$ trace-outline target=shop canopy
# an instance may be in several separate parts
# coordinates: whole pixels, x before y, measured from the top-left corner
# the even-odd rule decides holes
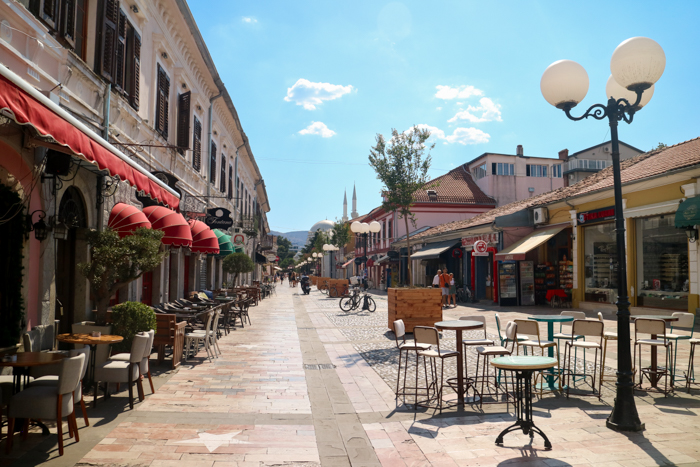
[[[525,254],[536,248],[547,241],[565,228],[566,226],[557,227],[548,229],[538,230],[525,237],[507,248],[495,254],[496,260],[525,260]]]
[[[675,216],[675,227],[680,228],[685,228],[700,224],[700,197],[693,197],[685,200],[679,206]]]
[[[107,171],[110,176],[116,176],[152,198],[176,210],[179,205],[179,195],[165,184],[125,155],[70,114],[38,91],[23,79],[4,66],[0,66],[0,112],[20,125],[32,127],[38,134],[54,141],[48,142],[44,141],[44,145],[86,161],[101,171]]]
[[[111,211],[109,216],[108,227],[117,232],[122,238],[132,233],[137,229],[142,227],[149,229],[151,228],[151,224],[145,214],[136,207],[121,202],[116,204]]]
[[[217,238],[219,246],[219,250],[218,257],[224,257],[230,254],[234,253],[233,245],[230,236],[218,229],[214,229],[213,231]]]
[[[266,257],[261,254],[256,252],[255,255],[255,262],[261,264],[265,264],[268,262]]]
[[[384,262],[389,260],[391,258],[387,255],[384,255],[380,257],[373,263],[376,265],[382,264]]]
[[[353,258],[342,265],[341,268],[345,268],[349,265],[354,261],[354,258]]]
[[[217,236],[206,224],[200,221],[192,219],[189,222],[192,238],[192,243],[191,250],[196,253],[218,254],[220,250]]]
[[[438,258],[441,254],[454,247],[458,245],[462,241],[458,240],[450,240],[446,241],[428,244],[416,253],[411,254],[411,260],[421,260],[434,259]]]
[[[164,232],[162,243],[176,247],[192,247],[192,236],[189,224],[181,214],[162,206],[148,206],[142,210],[154,229],[160,230]]]

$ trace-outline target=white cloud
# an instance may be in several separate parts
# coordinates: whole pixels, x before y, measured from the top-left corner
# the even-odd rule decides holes
[[[442,107],[437,107],[436,109],[437,111],[441,111],[442,109]]]
[[[337,133],[331,130],[322,122],[317,122],[313,121],[308,127],[304,129],[299,131],[299,134],[304,135],[319,135],[324,138],[329,138],[335,135]]]
[[[324,101],[329,101],[339,98],[343,95],[349,93],[353,90],[353,86],[349,85],[345,86],[326,83],[315,83],[305,79],[300,79],[290,88],[288,88],[287,95],[284,99],[289,102],[293,102],[298,105],[302,105],[306,110],[313,110]]]
[[[435,97],[446,100],[457,99],[463,99],[475,96],[483,96],[484,92],[470,85],[464,85],[457,87],[439,85],[435,87],[437,90]]]
[[[452,135],[446,135],[444,131],[436,127],[425,124],[415,125],[420,129],[428,129],[431,133],[431,138],[434,138],[438,140],[444,140],[444,144],[453,143],[458,143],[464,145],[479,144],[488,143],[490,139],[490,135],[478,129],[471,127],[467,128],[461,127],[455,129]]]
[[[250,17],[242,17],[242,21],[245,23],[249,23],[250,24],[259,22],[257,20],[257,19]]]
[[[458,120],[467,120],[470,122],[475,123],[493,121],[502,121],[500,109],[502,108],[499,104],[495,104],[491,99],[485,97],[480,99],[480,106],[470,106],[465,110],[461,110],[452,118],[447,122],[454,122]]]

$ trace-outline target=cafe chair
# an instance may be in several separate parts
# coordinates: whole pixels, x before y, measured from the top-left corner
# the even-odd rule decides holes
[[[517,326],[513,322],[509,322],[506,326],[506,336],[511,344],[511,349],[501,346],[489,345],[476,347],[477,357],[476,373],[473,379],[473,386],[475,390],[475,394],[479,396],[479,400],[480,406],[483,406],[485,397],[490,396],[494,399],[492,403],[500,403],[501,392],[505,396],[508,412],[509,396],[507,388],[507,379],[502,386],[495,370],[493,376],[489,372],[489,359],[493,357],[510,356],[515,348]],[[479,375],[479,368],[481,364],[483,374]],[[480,388],[477,392],[476,387],[480,383]]]
[[[6,447],[6,453],[9,454],[12,448],[15,420],[20,418],[25,420],[22,432],[22,439],[26,440],[28,432],[29,420],[56,420],[59,451],[60,456],[64,454],[63,435],[63,417],[67,418],[69,435],[79,442],[79,435],[75,418],[73,394],[80,381],[83,366],[85,362],[85,355],[81,354],[74,357],[64,359],[61,363],[57,385],[52,385],[28,387],[10,398],[8,412],[8,431]]]
[[[208,332],[211,328],[215,314],[213,311],[209,311],[198,315],[198,319],[205,321],[205,325],[204,330],[196,330],[185,334],[185,360],[187,361],[190,356],[190,350],[193,357],[198,353],[200,343],[203,343],[207,354],[207,358],[211,361],[214,356],[210,346],[210,340],[208,336]]]
[[[608,341],[618,341],[618,335],[616,331],[604,331],[603,338],[604,339],[602,360],[601,369],[600,379],[601,383],[605,380],[605,367],[606,357],[607,351]],[[602,311],[597,312],[598,319],[602,324],[604,321]],[[610,380],[617,380],[614,376]]]
[[[69,357],[74,357],[80,355],[84,355],[85,356],[82,369],[81,368],[80,380],[73,392],[73,399],[76,405],[79,403],[83,417],[86,426],[89,426],[89,421],[83,395],[82,382],[85,376],[89,364],[90,352],[90,345],[86,345],[82,348],[70,350],[68,353]],[[57,386],[59,382],[58,372],[56,375],[48,375],[40,377],[29,383],[28,387],[47,386]],[[61,362],[50,366],[57,366],[60,371]]]
[[[651,382],[664,378],[664,389],[659,390],[666,396],[673,391],[673,374],[670,368],[671,359],[673,348],[673,343],[666,338],[666,328],[664,320],[660,319],[640,318],[635,320],[635,329],[634,352],[633,360],[638,363],[640,382],[635,386],[641,389],[644,376]],[[657,365],[656,369],[649,367],[646,368],[642,367],[642,352],[643,346],[649,346],[651,351],[655,352],[658,347],[664,347],[665,351],[665,365],[662,367]],[[656,335],[656,338],[641,338],[639,334],[645,334]],[[639,351],[639,360],[637,360],[637,352]]]
[[[543,339],[540,336],[539,327],[538,322],[531,320],[522,320],[516,319],[514,321],[517,326],[517,332],[521,333],[524,335],[528,336],[528,340],[517,340],[516,345],[516,352],[519,356],[521,346],[525,351],[528,347],[532,348],[533,356],[535,348],[540,348],[542,357],[545,355],[545,349],[554,347],[554,353],[557,359],[557,367],[551,371],[559,371],[560,365],[558,346],[556,342]],[[534,383],[537,384],[537,377],[543,378],[542,372],[540,372],[535,377]],[[559,391],[562,389],[560,377],[558,380]],[[540,397],[543,395],[543,390],[541,386],[540,393]]]
[[[565,332],[570,331],[573,325],[573,320],[568,322],[559,322],[559,332],[555,333],[553,336],[557,343],[559,348],[561,348],[561,340],[568,341],[573,338],[574,340],[585,339],[585,337],[580,335],[572,335],[571,332]],[[586,320],[586,314],[581,311],[573,311],[565,310],[560,312],[560,316],[568,316],[580,320]],[[574,360],[577,357],[578,346],[575,350]],[[584,368],[586,363],[585,361],[586,357],[584,351]]]
[[[149,365],[149,359],[152,352],[153,343],[155,334],[155,330],[150,330],[146,333],[148,336],[148,340],[144,349],[143,357],[139,366],[141,376],[148,379],[152,395],[155,392]],[[120,353],[110,357],[110,360],[117,361],[130,361],[130,353]]]
[[[139,368],[149,339],[148,333],[139,333],[134,336],[132,343],[128,361],[109,360],[97,366],[95,370],[94,397],[94,406],[96,406],[99,394],[99,387],[101,382],[105,383],[104,394],[105,398],[109,397],[109,383],[126,383],[128,388],[130,409],[133,409],[134,402],[133,391],[133,386],[135,382],[138,389],[139,398],[142,402],[144,398],[143,386],[140,377],[141,372]]]
[[[399,361],[397,377],[397,384],[395,394],[396,398],[402,395],[405,403],[405,396],[414,396],[414,405],[417,404],[419,391],[424,390],[428,395],[429,387],[427,380],[427,367],[425,361],[425,356],[423,359],[424,369],[426,380],[426,386],[423,388],[418,388],[419,358],[418,352],[422,350],[430,350],[431,344],[421,344],[414,341],[409,343],[406,339],[405,325],[403,320],[395,320],[393,324],[396,345],[399,352]],[[416,368],[415,366],[416,376],[415,387],[407,387],[406,383],[409,353],[415,353],[416,361]],[[403,375],[403,386],[400,386],[402,370],[402,360],[405,352],[405,361]]]
[[[670,332],[666,334],[666,339],[670,340],[674,342],[673,365],[673,370],[674,380],[685,379],[684,375],[680,377],[676,371],[677,354],[680,341],[688,341],[693,338],[695,323],[695,314],[686,312],[673,312],[672,317],[678,318],[678,321],[670,322]],[[683,335],[677,331],[684,331]]]
[[[598,377],[598,390],[596,395],[596,379],[599,357],[603,366],[602,360],[604,336],[604,323],[598,320],[577,319],[573,321],[571,337],[565,342],[564,357],[564,362],[563,377],[567,378],[565,380],[567,399],[570,394],[570,388],[572,384],[576,382],[576,376],[581,376],[585,384],[587,376],[591,378],[591,382],[592,394],[577,394],[580,395],[590,395],[597,396],[600,400],[602,383]],[[584,354],[583,373],[579,374],[575,370],[576,360],[576,352],[574,356],[574,367],[571,366],[571,352],[581,348]],[[590,349],[594,350],[594,366],[593,371],[590,375],[586,374],[585,352]],[[595,338],[592,340],[585,340],[586,337]]]
[[[695,349],[696,345],[700,343],[700,339],[694,338],[689,340],[690,347],[689,362],[688,370],[686,374],[686,388],[688,393],[690,393],[691,385],[696,385],[700,384],[695,382],[694,375],[694,359]]]
[[[446,359],[454,357],[460,358],[460,354],[456,351],[441,350],[439,343],[439,334],[437,329],[433,327],[417,326],[414,329],[414,338],[416,343],[421,344],[427,344],[432,347],[428,350],[420,350],[417,355],[430,359],[431,381],[431,385],[434,389],[434,394],[431,398],[430,394],[426,400],[418,402],[416,406],[431,408],[430,403],[437,402],[437,408],[441,413],[445,405],[443,399],[443,388],[445,387],[444,370],[444,363]],[[438,358],[441,362],[440,381],[439,386],[437,383],[437,362]]]
[[[497,327],[497,330],[500,342],[500,346],[506,347],[510,341],[507,335],[502,335],[500,320],[498,313],[495,314],[495,319]],[[528,336],[520,334],[516,334],[517,341],[525,341],[529,340]],[[526,349],[524,349],[526,356],[527,354]]]

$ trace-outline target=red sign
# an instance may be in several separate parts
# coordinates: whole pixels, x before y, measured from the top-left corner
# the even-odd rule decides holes
[[[277,255],[275,261],[278,262],[280,261],[280,257],[278,256]]]
[[[612,219],[615,217],[615,207],[610,207],[586,212],[582,212],[578,214],[578,223],[581,224],[588,223],[596,221],[602,221]]]
[[[473,245],[472,257],[473,256],[488,256],[488,247],[487,243],[483,240],[477,240]]]
[[[473,244],[475,241],[482,240],[487,243],[498,243],[498,233],[485,233],[487,234],[476,235],[465,237],[461,239],[462,246],[467,247]]]

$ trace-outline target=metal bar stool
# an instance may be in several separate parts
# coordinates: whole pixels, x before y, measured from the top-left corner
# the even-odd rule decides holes
[[[434,387],[434,394],[431,398],[429,394],[426,400],[417,402],[417,406],[429,408],[436,408],[430,405],[433,402],[437,402],[437,407],[441,413],[443,409],[443,388],[445,387],[444,370],[444,363],[445,359],[454,357],[460,358],[459,352],[453,351],[441,350],[439,343],[439,331],[434,327],[416,326],[414,329],[414,338],[417,344],[429,344],[431,349],[417,352],[419,355],[430,359],[431,381],[430,387]],[[440,383],[437,382],[437,359],[441,360]],[[449,404],[452,406],[457,404]]]
[[[534,348],[541,348],[541,355],[544,356],[544,350],[550,347],[556,347],[554,354],[555,353],[557,360],[557,367],[551,371],[560,372],[560,363],[558,347],[556,342],[547,340],[541,339],[539,331],[539,326],[536,321],[528,320],[519,320],[517,319],[514,321],[517,326],[516,331],[521,331],[524,335],[536,337],[525,341],[516,340],[517,347],[516,350],[518,355],[520,347],[532,347],[534,356]],[[535,377],[534,383],[536,386],[538,376],[543,380],[543,375],[541,371]],[[561,378],[557,378],[558,382],[559,390],[561,390]],[[540,386],[540,398],[543,394],[543,385]]]
[[[690,347],[689,363],[688,370],[686,376],[686,388],[689,394],[692,385],[700,385],[700,383],[696,383],[694,377],[694,357],[695,349],[696,345],[700,343],[700,339],[694,338],[689,341]]]
[[[604,331],[603,338],[604,339],[602,360],[601,369],[600,379],[601,383],[605,380],[605,365],[607,350],[608,340],[617,341],[618,335],[616,331]],[[598,311],[597,313],[598,319],[602,324],[604,322],[602,312]],[[616,380],[616,378],[614,377],[609,380]]]
[[[565,332],[565,326],[570,329],[573,325],[573,322],[559,322],[559,328],[560,326],[559,332],[554,334],[553,337],[557,342],[559,348],[561,345],[561,340],[568,341],[572,339],[577,340],[581,339],[585,340],[585,336],[571,334]],[[565,310],[560,312],[560,315],[565,316],[570,316],[575,319],[584,320],[586,319],[586,314],[581,311],[573,311]],[[574,357],[576,360],[577,354],[578,348],[579,347],[575,348],[575,353]],[[585,366],[585,353],[584,351],[584,368]]]
[[[511,349],[501,346],[480,346],[476,348],[477,354],[477,364],[473,387],[476,389],[477,384],[481,383],[478,393],[479,397],[480,407],[483,406],[484,398],[489,396],[494,399],[491,403],[500,403],[501,401],[499,397],[502,393],[505,397],[508,411],[510,394],[509,395],[507,384],[507,375],[502,390],[501,388],[500,379],[497,375],[495,367],[493,376],[489,374],[489,357],[510,356],[515,348],[515,340],[517,326],[513,322],[509,322],[506,326],[506,335],[511,343]],[[482,367],[482,375],[479,377],[479,372],[480,360]]]
[[[664,389],[658,389],[666,396],[673,391],[673,375],[669,366],[673,349],[673,344],[666,339],[666,329],[664,320],[658,319],[639,318],[635,320],[634,361],[637,357],[637,350],[639,347],[639,362],[640,378],[639,383],[636,387],[641,388],[644,376],[651,382],[653,380],[657,381],[664,377]],[[657,347],[663,346],[666,351],[666,362],[664,367],[648,368],[643,368],[641,362],[642,346],[648,345],[653,353]],[[639,338],[639,333],[646,334],[656,335],[656,338]],[[670,379],[670,389],[668,388]]]
[[[486,330],[486,322],[485,317],[481,315],[475,316],[466,316],[458,318],[461,320],[468,320],[481,322],[483,326],[483,338],[475,339],[464,339],[462,353],[464,364],[465,378],[469,380],[467,349],[470,347],[475,347],[494,346],[494,341],[488,338]],[[474,374],[478,376],[478,371]]]
[[[675,312],[671,315],[678,318],[678,321],[670,323],[670,332],[666,334],[666,339],[676,342],[675,345],[673,355],[673,369],[674,381],[687,378],[684,376],[679,376],[676,371],[677,354],[679,341],[687,341],[693,338],[696,314],[684,312]],[[679,334],[677,330],[689,331],[689,334]]]
[[[406,404],[405,396],[414,396],[414,406],[418,401],[419,391],[425,391],[426,397],[429,397],[429,387],[427,379],[427,368],[424,356],[423,361],[424,369],[426,380],[426,387],[418,387],[419,359],[418,351],[423,350],[428,350],[432,347],[428,344],[423,344],[415,342],[406,342],[405,323],[401,320],[395,320],[393,324],[396,344],[399,351],[399,361],[397,379],[397,384],[395,393],[396,397],[403,396],[403,402]],[[416,364],[415,387],[406,387],[406,381],[408,366],[408,357],[411,352],[415,352]],[[401,375],[402,359],[405,351],[405,357],[406,359],[403,374],[403,386],[400,386],[401,380]]]
[[[567,399],[569,396],[573,376],[573,382],[576,383],[576,376],[581,376],[585,384],[586,377],[591,377],[591,382],[592,394],[577,394],[580,395],[591,395],[596,396],[596,391],[595,387],[597,368],[599,357],[599,351],[602,360],[603,343],[604,339],[604,323],[598,320],[577,319],[573,321],[571,338],[565,342],[563,376],[567,378],[566,383],[566,389]],[[583,373],[579,374],[571,367],[571,351],[582,348],[584,355],[584,362]],[[586,374],[585,351],[590,349],[595,349],[593,373],[589,375]],[[601,399],[601,391],[602,383],[600,380],[598,384],[597,398]],[[599,341],[579,340],[577,338],[593,337],[597,337]]]

